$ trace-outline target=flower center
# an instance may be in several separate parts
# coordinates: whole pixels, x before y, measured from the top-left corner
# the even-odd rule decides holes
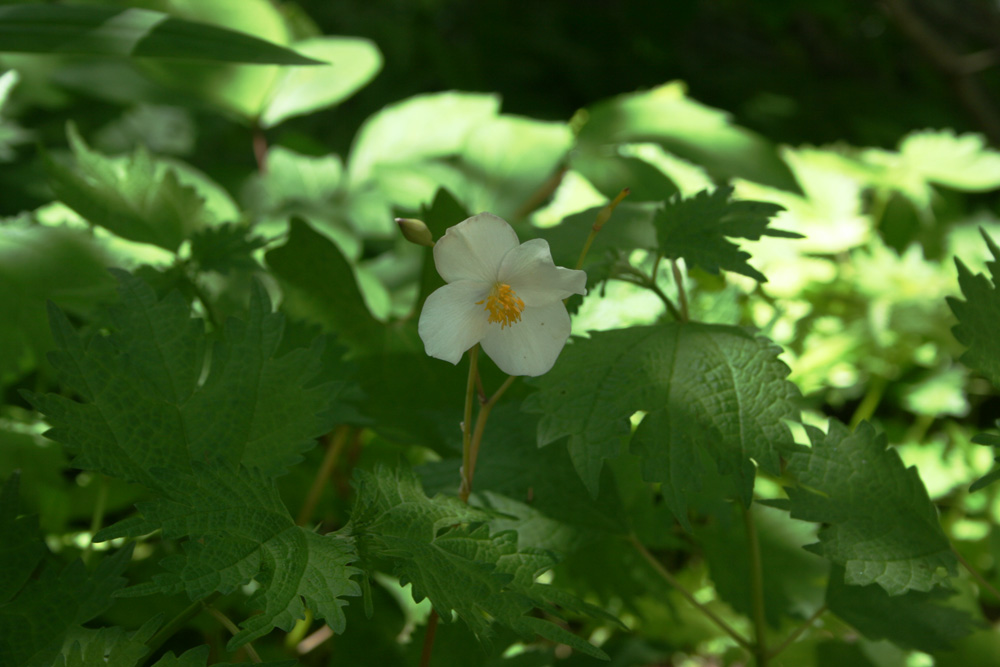
[[[521,320],[521,314],[525,306],[523,302],[508,284],[497,282],[493,286],[488,297],[475,303],[478,305],[486,303],[484,309],[490,313],[488,323],[501,323],[501,328],[512,325]]]

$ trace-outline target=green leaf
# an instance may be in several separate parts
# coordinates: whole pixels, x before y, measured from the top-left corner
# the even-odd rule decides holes
[[[666,257],[672,259],[683,258],[689,267],[697,266],[717,275],[720,269],[736,272],[766,283],[766,277],[748,264],[749,255],[726,237],[757,240],[764,236],[800,238],[800,234],[767,228],[771,218],[784,208],[779,205],[766,202],[730,200],[734,188],[722,187],[710,192],[705,190],[689,198],[673,197],[654,216],[659,251]]]
[[[750,506],[756,466],[775,475],[779,470],[779,453],[792,447],[791,435],[781,420],[798,418],[797,389],[785,379],[789,369],[776,358],[779,350],[766,340],[734,327],[693,323],[669,324],[593,333],[589,339],[575,339],[563,352],[552,371],[533,382],[541,390],[526,400],[523,409],[542,414],[537,434],[540,446],[569,435],[568,447],[575,466],[592,494],[596,494],[603,459],[616,458],[630,431],[629,419],[638,411],[647,411],[632,440],[632,452],[641,457],[645,480],[662,483],[665,501],[682,525],[689,526],[687,515],[689,496],[714,479],[714,471],[705,467],[706,459],[721,475],[733,477],[726,484],[745,506]]]
[[[651,141],[660,144],[667,151],[685,160],[705,167],[713,176],[723,181],[739,177],[793,191],[797,189],[794,179],[772,143],[755,133],[733,124],[728,113],[702,104],[688,97],[685,84],[675,81],[649,90],[621,95],[592,105],[580,118],[583,123],[578,139],[581,145],[598,151],[605,145]]]
[[[129,597],[158,593],[175,594],[183,591],[194,601],[217,591],[227,594],[254,579],[262,585],[247,602],[262,612],[241,623],[242,629],[229,643],[230,651],[269,632],[276,626],[289,631],[308,608],[338,633],[344,631],[343,597],[360,595],[360,587],[351,578],[360,571],[349,564],[357,558],[353,541],[336,535],[321,535],[296,525],[284,505],[273,482],[257,470],[194,462],[190,473],[164,468],[156,470],[165,490],[162,498],[137,505],[140,515],[100,531],[94,539],[100,541],[121,537],[136,537],[161,529],[166,539],[186,538],[183,555],[170,556],[161,563],[168,572],[119,593]]]
[[[831,575],[827,592],[827,604],[830,610],[872,640],[887,639],[903,647],[927,652],[948,650],[954,641],[973,631],[974,623],[968,612],[940,603],[954,593],[943,589],[927,592],[911,590],[901,595],[891,595],[878,585],[857,586],[845,581],[844,568],[835,567]]]
[[[442,619],[448,620],[453,611],[483,643],[489,645],[491,621],[508,628],[527,639],[539,635],[550,640],[566,644],[590,656],[607,659],[604,653],[581,638],[542,618],[528,615],[535,607],[559,617],[561,608],[607,617],[602,612],[550,586],[535,582],[536,577],[555,563],[551,554],[537,549],[518,549],[517,534],[512,531],[491,534],[484,522],[490,515],[449,496],[427,497],[412,472],[402,468],[394,472],[381,467],[373,473],[357,470],[358,497],[349,529],[357,538],[363,557],[389,559],[403,583],[412,584],[414,599],[429,598]]]
[[[750,511],[756,527],[761,555],[766,620],[772,627],[779,628],[783,618],[806,619],[824,603],[824,580],[829,569],[828,562],[801,549],[815,538],[815,526],[806,523],[789,521],[786,513],[757,504]],[[733,513],[695,528],[695,537],[702,546],[718,595],[737,611],[751,618],[753,611],[750,563],[748,558],[734,557],[734,554],[748,554],[750,549],[744,521]]]
[[[84,340],[57,308],[51,311],[53,330],[60,349],[51,357],[66,386],[79,394],[81,402],[53,394],[31,397],[53,426],[50,436],[66,445],[76,456],[74,465],[145,485],[149,489],[165,491],[157,468],[188,470],[191,461],[221,458],[235,467],[239,462],[277,476],[300,459],[300,452],[314,445],[314,438],[332,426],[326,413],[336,404],[329,385],[314,384],[321,369],[322,339],[317,339],[310,350],[299,349],[278,358],[275,354],[282,338],[283,316],[271,313],[268,295],[258,283],[252,290],[248,322],[232,319],[226,323],[224,338],[212,351],[207,376],[201,381],[209,348],[202,320],[192,319],[189,306],[176,292],[160,301],[148,284],[117,270],[122,303],[109,311],[116,331]]]
[[[282,286],[285,298],[283,309],[290,314],[323,325],[325,329],[336,332],[344,342],[354,347],[376,346],[383,337],[383,325],[373,317],[362,296],[353,270],[335,244],[315,231],[303,221],[296,219],[292,222],[287,244],[266,253],[266,261]]]
[[[1000,467],[997,467],[972,484],[969,490],[972,492],[979,490],[1000,479]],[[972,442],[993,447],[1000,453],[1000,435],[983,433],[977,435],[972,438]],[[1000,454],[994,458],[995,463],[1000,463]],[[996,426],[1000,429],[1000,420],[997,420]]]
[[[374,178],[378,166],[412,162],[458,154],[465,144],[466,136],[475,126],[496,116],[501,102],[496,95],[447,92],[413,97],[386,107],[365,121],[356,136],[350,154],[348,174],[352,188]]]
[[[134,545],[130,544],[102,560],[92,573],[88,573],[81,560],[77,559],[59,571],[51,563],[44,566],[40,574],[27,582],[13,599],[0,605],[0,664],[24,667],[49,667],[62,648],[64,636],[73,628],[77,628],[100,614],[110,606],[113,594],[127,583],[122,574],[130,561]],[[4,502],[10,500],[5,493]]]
[[[143,658],[149,653],[149,647],[144,643],[151,638],[163,621],[162,615],[157,615],[145,623],[138,629],[131,633],[127,633],[120,627],[103,627],[86,635],[64,648],[64,654],[59,656],[54,667],[90,667],[94,665],[107,665],[107,667],[136,667],[142,665]]]
[[[75,159],[76,169],[65,166],[48,155],[43,156],[50,186],[60,200],[90,222],[129,240],[153,244],[173,252],[204,222],[204,201],[193,188],[182,184],[174,170],[152,158],[141,145],[125,162],[106,157],[90,149],[71,123],[66,130]]]
[[[992,382],[995,387],[1000,388],[1000,337],[996,336],[1000,321],[1000,247],[981,229],[983,237],[993,256],[993,260],[987,263],[992,279],[983,274],[972,274],[962,261],[956,258],[959,282],[965,301],[950,297],[946,300],[960,323],[952,329],[956,339],[969,348],[960,359],[964,364],[981,373]]]
[[[222,225],[204,228],[192,235],[190,250],[191,259],[201,271],[213,271],[224,275],[234,271],[253,271],[261,268],[253,256],[254,252],[265,246],[268,241],[258,236],[253,236],[246,227],[233,223],[227,223]]]
[[[0,581],[0,603],[7,603],[26,582],[46,552],[39,530],[37,516],[19,516],[19,503],[18,499],[20,476],[16,471],[4,484],[0,496],[0,535],[4,536],[0,544],[0,571],[4,571],[4,577]]]
[[[136,8],[54,5],[17,5],[0,7],[0,49],[5,52],[15,52],[114,56],[190,60],[301,65],[320,64],[317,60],[241,32],[171,17],[163,13]]]
[[[819,542],[806,548],[845,568],[845,582],[853,587],[877,583],[890,595],[900,595],[910,590],[927,591],[956,573],[956,559],[916,469],[905,467],[894,449],[888,449],[885,434],[877,434],[871,425],[864,422],[851,434],[841,422],[831,421],[827,434],[814,427],[805,427],[812,444],[810,449],[791,454],[786,473],[796,480],[797,486],[787,488],[793,518],[825,524],[819,533]]]
[[[5,326],[0,326],[0,384],[44,363],[44,357],[53,345],[46,314],[46,302],[51,300],[75,316],[87,316],[101,302],[113,294],[114,282],[105,269],[111,260],[85,231],[37,226],[22,226],[9,223],[0,226],[0,312],[4,312]]]
[[[376,45],[367,39],[340,37],[317,37],[292,44],[296,51],[309,57],[330,64],[317,67],[287,68],[282,71],[271,89],[270,100],[262,110],[259,122],[263,128],[272,127],[291,117],[306,114],[337,104],[350,96],[369,82],[382,67],[382,56]]]

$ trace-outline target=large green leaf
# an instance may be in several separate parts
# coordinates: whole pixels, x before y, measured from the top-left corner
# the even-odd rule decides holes
[[[329,64],[317,67],[286,68],[280,73],[271,90],[269,100],[261,111],[259,121],[260,125],[266,128],[274,126],[291,117],[310,113],[333,105],[349,97],[371,80],[382,67],[382,57],[380,51],[371,41],[360,38],[332,37],[317,37],[294,43],[295,51]]]
[[[37,53],[127,56],[148,58],[298,65],[318,64],[320,62],[273,43],[236,31],[172,17],[162,13],[143,9],[53,4],[0,6],[0,51]]]
[[[993,260],[987,263],[992,279],[983,274],[973,274],[960,259],[956,259],[959,281],[965,301],[950,297],[946,300],[959,321],[953,332],[958,341],[968,347],[960,359],[963,363],[981,373],[992,382],[995,387],[1000,388],[1000,337],[996,336],[1000,322],[1000,247],[983,231],[983,237],[993,256]]]
[[[899,595],[911,590],[927,591],[956,573],[956,559],[916,469],[905,467],[894,449],[887,449],[886,436],[877,434],[871,425],[864,422],[851,434],[841,422],[831,421],[827,434],[814,427],[806,427],[812,447],[790,455],[787,472],[798,484],[787,489],[792,518],[825,524],[819,533],[819,541],[807,548],[845,568],[845,583],[856,587],[876,583],[891,595]]]
[[[329,410],[336,405],[338,391],[329,384],[320,384],[322,338],[310,350],[298,349],[278,358],[275,353],[282,337],[283,316],[272,313],[266,292],[258,285],[253,289],[248,322],[231,319],[226,323],[224,341],[213,348],[206,378],[202,379],[209,347],[202,320],[190,317],[190,308],[177,293],[158,301],[152,289],[140,280],[118,271],[122,303],[109,312],[117,330],[84,341],[58,309],[52,308],[52,326],[60,349],[51,358],[66,387],[79,394],[80,401],[53,394],[32,397],[54,427],[49,436],[64,443],[76,456],[73,464],[167,492],[157,469],[189,470],[191,460],[220,459],[278,474],[300,459],[300,453],[331,426]]]
[[[589,339],[575,339],[563,352],[552,371],[535,382],[541,391],[525,400],[525,410],[542,414],[537,435],[540,446],[569,435],[568,446],[576,468],[592,493],[596,493],[603,460],[618,457],[622,440],[630,435],[629,419],[638,411],[647,411],[632,440],[632,451],[642,458],[645,479],[661,483],[666,503],[686,527],[689,498],[711,479],[712,467],[735,483],[734,492],[747,507],[751,501],[756,466],[775,474],[779,472],[779,453],[792,447],[791,435],[781,420],[798,418],[797,389],[785,379],[789,369],[777,359],[778,350],[768,341],[735,327],[690,323],[661,325],[593,333]]]

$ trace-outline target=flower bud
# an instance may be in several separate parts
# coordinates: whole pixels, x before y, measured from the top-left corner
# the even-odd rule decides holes
[[[424,222],[418,219],[396,218],[395,220],[398,225],[403,236],[412,243],[428,247],[434,247],[434,242],[430,230]]]

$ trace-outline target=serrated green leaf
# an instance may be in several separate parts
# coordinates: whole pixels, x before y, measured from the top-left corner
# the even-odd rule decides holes
[[[0,43],[4,52],[48,53],[234,62],[304,65],[319,64],[316,60],[277,45],[240,32],[172,17],[159,12],[136,8],[121,8],[94,6],[35,5],[0,6]]]
[[[99,225],[128,240],[155,245],[175,253],[182,242],[204,223],[205,203],[193,188],[182,184],[175,171],[164,163],[158,162],[141,146],[124,162],[106,157],[88,147],[72,124],[66,129],[75,160],[75,169],[66,166],[45,154],[44,160],[50,186],[61,201],[94,225]]]
[[[156,470],[166,491],[163,498],[136,505],[141,515],[100,531],[94,539],[100,541],[121,537],[135,537],[161,529],[166,539],[186,538],[183,555],[171,556],[161,562],[169,573],[155,575],[152,581],[137,585],[119,593],[128,597],[160,593],[173,594],[184,592],[195,601],[217,591],[228,594],[255,578],[262,586],[247,602],[262,611],[242,623],[242,631],[229,642],[230,650],[266,634],[276,626],[289,631],[305,614],[306,606],[338,632],[344,631],[343,597],[360,595],[360,589],[352,577],[360,571],[349,564],[357,558],[352,540],[335,535],[321,535],[295,525],[272,481],[256,470],[195,462],[191,474],[167,469]]]
[[[538,575],[555,564],[552,554],[538,549],[518,549],[516,532],[509,531],[492,534],[483,522],[490,517],[486,512],[473,508],[450,496],[427,497],[415,475],[406,468],[390,471],[381,467],[373,473],[357,470],[358,498],[349,529],[356,537],[363,557],[390,560],[402,582],[412,584],[414,599],[428,598],[445,621],[455,612],[482,642],[489,644],[492,623],[497,623],[526,638],[537,635],[569,645],[590,656],[607,659],[605,654],[581,638],[544,619],[527,615],[535,606],[557,616],[561,607],[606,616],[602,612],[554,588],[535,581]]]
[[[253,236],[247,228],[234,223],[227,223],[222,225],[205,228],[194,233],[191,239],[191,259],[201,271],[213,271],[224,275],[235,270],[248,271],[261,268],[253,256],[254,252],[267,244],[266,240],[258,236]]]
[[[186,470],[192,461],[219,458],[261,469],[275,476],[300,459],[300,453],[330,427],[328,412],[334,404],[327,385],[314,386],[321,368],[322,339],[317,339],[310,350],[299,349],[277,358],[283,327],[283,316],[271,313],[268,295],[258,284],[252,291],[248,321],[228,320],[222,341],[213,348],[207,376],[202,380],[208,347],[203,321],[191,318],[190,308],[177,293],[160,300],[143,281],[118,270],[122,303],[109,311],[116,331],[84,341],[59,310],[52,308],[52,326],[60,349],[51,357],[65,384],[80,395],[82,402],[51,394],[32,398],[54,426],[49,436],[65,444],[76,456],[74,465],[165,491],[154,468]]]
[[[103,627],[87,633],[83,638],[73,641],[56,660],[54,667],[90,667],[103,664],[107,667],[138,667],[149,652],[149,647],[144,643],[151,638],[163,621],[163,615],[157,615],[145,623],[138,629],[131,633],[127,633],[120,627]]]
[[[798,418],[797,389],[785,379],[789,369],[777,359],[778,350],[768,341],[734,327],[691,323],[669,324],[593,333],[590,339],[576,339],[563,352],[552,371],[533,383],[541,389],[525,401],[524,410],[543,414],[537,431],[540,446],[569,435],[568,448],[578,471],[592,493],[596,493],[602,460],[618,457],[622,441],[630,435],[629,418],[638,411],[647,411],[632,440],[632,451],[642,458],[645,479],[662,483],[665,500],[677,518],[687,527],[688,497],[710,479],[704,460],[712,461],[720,474],[734,477],[736,494],[746,507],[750,505],[756,466],[773,474],[779,471],[779,452],[791,448],[791,435],[781,420]]]
[[[844,568],[835,567],[831,575],[827,592],[827,605],[831,611],[852,625],[869,639],[887,639],[900,646],[927,652],[947,650],[954,641],[970,633],[976,625],[968,612],[940,603],[954,593],[943,589],[927,592],[911,590],[901,595],[891,595],[878,585],[856,586],[845,582]]]
[[[1000,247],[981,229],[983,237],[993,256],[993,260],[987,263],[992,280],[983,274],[974,274],[956,257],[959,282],[965,301],[950,297],[946,300],[960,323],[952,329],[956,339],[969,349],[960,357],[963,363],[984,375],[996,387],[1000,388],[1000,338],[996,334],[1000,325]]]
[[[996,467],[986,475],[979,479],[970,486],[970,493],[979,490],[1000,479],[1000,467]],[[1000,435],[994,434],[981,433],[972,438],[972,442],[978,444],[994,447],[1000,453]],[[996,463],[1000,463],[1000,454],[993,459]],[[997,420],[996,426],[1000,429],[1000,420]]]
[[[654,224],[656,228],[659,252],[669,259],[683,258],[688,266],[697,266],[715,275],[722,269],[742,274],[763,282],[767,280],[765,276],[748,264],[749,255],[726,237],[757,240],[764,236],[800,238],[799,234],[768,228],[769,220],[784,208],[780,205],[768,202],[731,200],[733,187],[722,187],[711,191],[705,190],[689,198],[674,197],[655,213]]]
[[[62,648],[63,638],[68,631],[94,618],[110,606],[113,594],[127,582],[121,575],[130,561],[134,545],[129,545],[102,560],[94,571],[88,574],[81,560],[75,560],[58,572],[52,564],[47,565],[38,577],[26,583],[16,597],[0,606],[0,664],[24,667],[49,667]]]
[[[786,471],[798,484],[787,489],[793,518],[827,524],[819,531],[819,542],[806,548],[845,568],[845,582],[853,587],[877,583],[890,595],[900,595],[910,590],[928,591],[956,573],[956,561],[933,506],[916,469],[905,467],[894,449],[887,449],[887,440],[865,421],[851,434],[841,422],[831,421],[827,434],[814,427],[806,427],[812,445],[810,449],[791,454]]]

